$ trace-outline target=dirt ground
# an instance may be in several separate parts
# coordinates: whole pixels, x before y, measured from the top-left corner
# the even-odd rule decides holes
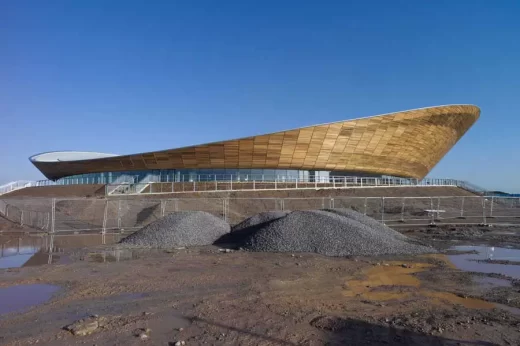
[[[0,270],[0,288],[21,284],[53,284],[62,288],[49,302],[22,313],[0,315],[0,345],[174,345],[183,341],[188,345],[520,345],[520,333],[520,304],[520,283],[512,278],[497,276],[510,282],[511,287],[484,287],[474,283],[475,274],[456,270],[443,253],[418,257],[334,258],[311,254],[272,254],[237,251],[226,253],[213,246],[165,251],[136,251],[117,262],[115,246],[92,246],[95,242],[83,242],[80,249],[68,249],[60,256],[69,256],[68,263]],[[470,239],[483,234],[492,240],[520,245],[516,234],[503,234],[502,230],[484,231],[470,228],[453,232],[454,237]],[[408,230],[407,235],[435,244],[440,249],[447,248],[451,240],[437,238],[447,237],[448,229]],[[89,335],[82,336],[74,335],[63,327],[84,318],[96,326]],[[69,237],[61,237],[56,244],[65,248],[73,245]]]
[[[440,225],[433,227],[429,226],[421,227],[400,227],[395,229],[410,237],[417,238],[424,242],[437,248],[443,248],[454,245],[453,241],[459,245],[479,242],[491,245],[495,245],[512,246],[516,248],[520,248],[520,226],[503,226],[497,225],[493,226],[461,225]]]

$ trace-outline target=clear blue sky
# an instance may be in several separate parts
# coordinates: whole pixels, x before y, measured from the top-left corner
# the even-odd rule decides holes
[[[35,153],[57,150],[84,150],[124,154],[163,149],[270,132],[314,124],[436,105],[466,103],[478,105],[482,111],[480,120],[434,169],[429,176],[464,179],[487,188],[520,193],[520,1],[459,0],[443,1],[222,1],[44,1],[0,0],[0,184],[19,179],[42,179],[41,175],[27,159]]]

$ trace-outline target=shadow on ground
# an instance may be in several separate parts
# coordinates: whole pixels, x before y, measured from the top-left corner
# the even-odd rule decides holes
[[[318,329],[323,331],[326,335],[327,345],[415,345],[419,346],[442,345],[473,345],[492,346],[497,344],[483,341],[450,339],[442,336],[427,334],[394,327],[371,323],[366,321],[346,318],[323,316],[315,318],[311,321],[311,325]]]

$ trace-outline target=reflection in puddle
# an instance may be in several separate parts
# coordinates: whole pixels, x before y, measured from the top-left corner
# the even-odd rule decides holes
[[[73,249],[87,248],[93,246],[98,246],[103,244],[103,239],[101,234],[55,234],[54,239],[53,253],[49,255],[50,240],[50,236],[43,236],[25,235],[21,237],[5,237],[0,235],[0,269],[14,268],[50,264],[67,264],[72,262],[70,251],[67,250],[67,255],[64,254],[65,249]],[[116,261],[137,258],[136,256],[132,256],[125,252],[119,252],[111,251],[104,254],[100,252],[100,256],[96,259],[94,255],[93,261],[104,262]],[[106,234],[105,239],[105,244],[110,244],[115,243],[123,236],[120,234]]]
[[[448,255],[448,257],[453,264],[459,269],[466,271],[485,273],[496,273],[501,274],[515,278],[520,279],[520,265],[501,264],[497,264],[478,262],[475,260],[484,260],[488,259],[499,260],[520,261],[520,250],[516,249],[482,246],[457,246],[450,248],[450,250],[467,251],[477,251],[477,254],[470,254]]]
[[[26,310],[31,307],[36,305],[43,304],[51,298],[53,294],[59,290],[60,287],[46,284],[31,284],[27,285],[17,285],[4,288],[0,288],[0,315],[16,311],[18,312]]]
[[[1,244],[0,259],[0,268],[4,269],[5,268],[21,267],[33,257],[33,255],[37,253],[43,249],[41,239],[30,239],[29,243],[27,239],[20,238],[18,239],[14,239]]]
[[[92,262],[101,263],[112,262],[116,262],[128,260],[132,260],[140,258],[140,257],[137,251],[126,249],[116,249],[110,250],[100,252],[90,253],[88,255],[88,260]]]

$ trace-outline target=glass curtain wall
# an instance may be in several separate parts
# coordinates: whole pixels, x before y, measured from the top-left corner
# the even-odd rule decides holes
[[[136,183],[159,182],[182,182],[205,181],[273,181],[288,182],[297,180],[303,182],[328,181],[330,175],[329,171],[288,170],[272,169],[182,169],[180,170],[170,169],[168,170],[151,170],[120,172],[109,172],[85,174],[72,176],[60,179],[55,182],[49,182],[49,185],[96,184],[113,184]]]

